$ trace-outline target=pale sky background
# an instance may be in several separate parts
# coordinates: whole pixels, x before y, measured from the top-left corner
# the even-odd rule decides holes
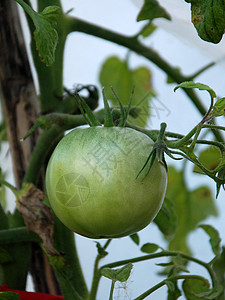
[[[184,74],[191,74],[212,61],[221,61],[218,64],[200,76],[197,81],[207,84],[215,90],[218,96],[224,96],[225,76],[224,77],[225,64],[223,58],[224,41],[218,45],[211,45],[199,39],[190,21],[190,5],[181,0],[165,0],[159,2],[169,8],[168,12],[173,16],[174,23],[167,21],[160,20],[156,22],[160,27],[145,43],[156,50],[173,65],[181,68]],[[67,41],[65,51],[64,77],[66,88],[71,88],[75,83],[92,84],[98,85],[99,66],[111,55],[116,55],[124,59],[128,51],[124,48],[96,38],[78,33],[72,33]],[[149,68],[153,75],[153,85],[157,92],[159,101],[154,104],[161,107],[163,102],[167,107],[158,114],[153,110],[151,119],[148,124],[149,128],[159,129],[160,122],[167,122],[168,130],[185,134],[200,121],[200,115],[180,89],[175,94],[173,91],[174,85],[166,85],[166,75],[147,60],[132,53],[130,59],[132,68],[143,65]],[[125,34],[131,35],[137,32],[144,24],[135,22],[142,1],[136,0],[110,1],[98,0],[63,0],[63,7],[65,11],[74,8],[72,15]],[[164,278],[156,277],[156,272],[161,270],[155,264],[158,260],[149,262],[143,262],[135,265],[131,276],[128,281],[126,290],[117,286],[115,293],[115,299],[132,299]],[[103,260],[104,264],[113,261],[138,256],[142,254],[128,237],[114,240],[108,250],[110,254]],[[85,276],[90,286],[92,276],[93,264],[96,253],[95,241],[76,235],[78,250],[80,254]],[[189,236],[193,252],[199,258],[210,260],[212,256],[207,236],[200,229]],[[219,230],[224,244],[225,240],[224,222],[225,218],[225,192],[223,190],[216,201],[220,215],[219,219],[210,218],[204,222],[213,225]],[[140,232],[141,244],[148,242],[157,243],[162,246],[166,245],[159,231],[153,223]],[[215,195],[215,183],[201,176],[193,175],[190,171],[192,167],[189,163],[188,172],[188,184],[193,189],[201,183],[210,186]],[[108,300],[110,283],[109,279],[103,279],[97,300]],[[166,299],[167,288],[163,288],[145,299],[151,300],[159,300]],[[204,92],[199,93],[207,108],[209,104],[209,96]],[[196,265],[191,268],[195,274],[206,274]],[[29,35],[24,21],[26,39],[29,41]],[[219,118],[219,123],[225,125],[224,118]],[[32,291],[32,285],[29,280],[28,289]],[[2,155],[5,159],[7,147]],[[13,180],[9,173],[9,180]],[[172,163],[179,167],[177,162]],[[2,167],[8,168],[6,164]]]

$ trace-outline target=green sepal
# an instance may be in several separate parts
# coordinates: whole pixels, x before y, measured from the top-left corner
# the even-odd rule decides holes
[[[197,83],[190,81],[185,81],[178,85],[174,88],[174,92],[179,88],[196,88],[200,90],[203,90],[208,92],[212,98],[215,98],[216,96],[216,94],[214,90],[207,85],[201,83]]]
[[[126,117],[127,119],[124,108],[120,99],[112,87],[111,88],[112,90],[114,95],[117,100],[119,104],[121,117],[120,124],[119,122],[118,127],[124,127],[124,126],[126,122]]]
[[[113,121],[112,114],[109,106],[108,101],[105,94],[104,89],[105,88],[102,88],[102,92],[104,104],[105,119],[104,123],[104,127],[112,127],[114,126]]]
[[[98,121],[90,108],[81,96],[77,93],[75,93],[74,96],[77,101],[79,108],[83,116],[87,122],[91,127],[100,126],[101,126],[101,123]]]
[[[212,111],[211,111],[210,115],[213,117],[225,116],[225,97],[218,99],[213,107]]]
[[[136,180],[145,168],[149,162],[150,160],[150,163],[148,169],[148,170],[145,175],[143,179],[141,180],[144,180],[146,176],[147,176],[151,169],[155,160],[156,156],[156,152],[154,150],[154,148],[149,155],[145,163],[137,175],[136,178]]]

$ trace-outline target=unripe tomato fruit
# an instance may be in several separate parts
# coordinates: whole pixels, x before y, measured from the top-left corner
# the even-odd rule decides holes
[[[88,128],[79,128],[72,131],[63,138],[56,147],[47,166],[46,179],[46,190],[53,211],[64,224],[73,231],[89,238],[116,238],[132,234],[142,229],[150,223],[156,215],[160,208],[166,191],[167,177],[165,167],[156,160],[147,176],[143,179],[147,172],[146,167],[138,178],[137,176],[146,161],[153,146],[153,141],[146,135],[130,128],[112,127],[92,127]]]

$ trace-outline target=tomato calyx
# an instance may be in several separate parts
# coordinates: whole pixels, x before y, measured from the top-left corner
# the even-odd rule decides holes
[[[183,158],[175,158],[172,154],[168,148],[166,144],[165,129],[166,131],[167,124],[163,122],[161,125],[159,133],[157,139],[154,144],[152,150],[149,155],[145,163],[142,168],[139,172],[136,178],[140,177],[139,176],[147,166],[148,164],[148,169],[143,179],[147,176],[151,169],[154,163],[155,159],[165,167],[165,168],[167,172],[167,164],[165,158],[165,154],[166,154],[170,157],[176,160],[179,160]]]
[[[104,119],[104,127],[115,127],[113,126],[121,127],[125,127],[125,125],[127,121],[128,116],[131,110],[131,105],[133,97],[134,92],[134,88],[132,91],[130,100],[127,108],[126,108],[122,105],[121,101],[111,86],[112,91],[118,102],[119,106],[119,110],[117,109],[111,110],[103,88],[102,91],[104,106],[104,110],[105,114]],[[96,118],[92,111],[81,96],[76,92],[74,95],[80,110],[87,123],[92,127],[100,126],[102,125]],[[114,121],[115,116],[117,120],[119,119],[117,126]],[[133,110],[133,113],[136,114],[138,113],[137,110]]]

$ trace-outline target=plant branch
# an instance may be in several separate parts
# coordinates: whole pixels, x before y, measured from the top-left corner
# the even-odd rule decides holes
[[[89,300],[94,300],[96,299],[97,291],[99,284],[101,276],[101,272],[99,268],[98,268],[100,260],[105,256],[101,256],[103,255],[98,254],[95,260],[94,267],[94,269],[92,283],[90,294]],[[103,247],[104,251],[108,247],[112,240],[110,239],[108,239]]]
[[[123,35],[90,23],[74,17],[64,16],[65,20],[65,25],[67,28],[67,34],[74,31],[88,34],[117,44],[125,47],[144,57],[153,63],[166,73],[171,78],[179,84],[180,83],[189,80],[190,77],[182,75],[180,71],[173,67],[166,61],[155,51],[149,47],[147,47],[141,43],[136,35],[131,37]],[[203,116],[207,113],[205,108],[196,94],[193,89],[183,89],[184,91],[198,110]],[[218,131],[214,131],[214,135],[219,141],[223,141],[223,138]]]
[[[113,300],[113,294],[115,285],[115,281],[113,279],[112,281],[110,291],[110,293],[109,300]]]
[[[183,258],[196,263],[200,265],[205,268],[208,272],[210,276],[213,288],[216,284],[216,278],[214,273],[210,265],[207,263],[198,259],[181,252],[177,251],[161,251],[161,252],[150,254],[138,257],[136,257],[132,259],[128,259],[115,262],[104,265],[100,268],[100,270],[106,268],[113,268],[125,265],[128,263],[135,263],[139,262],[153,259],[161,257],[170,257],[179,256]]]
[[[98,269],[99,264],[99,260],[100,261],[102,257],[99,255],[97,255],[94,265],[94,269],[92,283],[89,299],[90,300],[94,300],[96,299],[97,291],[99,284],[101,276],[101,273],[99,267]]]
[[[176,140],[166,140],[166,144],[169,148],[174,149],[176,149],[183,146],[184,145],[189,145],[192,141],[191,137],[192,138],[196,132],[198,125],[197,125],[186,135],[185,136],[181,134],[172,132],[165,132],[165,136],[168,137],[172,138],[176,138]],[[155,143],[159,134],[159,130],[151,130],[140,127],[131,123],[127,122],[126,125],[127,127],[132,128],[145,134],[151,138]],[[201,140],[197,140],[196,143],[199,144],[206,144],[218,147],[221,151],[225,151],[225,144],[220,142],[215,141]],[[225,132],[225,127],[213,125],[203,125],[202,128],[208,128],[213,129],[224,130]]]
[[[146,298],[146,297],[154,292],[163,286],[167,284],[168,281],[177,280],[192,279],[199,280],[203,280],[205,279],[201,276],[197,275],[177,275],[175,276],[171,276],[164,280],[160,282],[139,296],[134,299],[135,300],[142,300]]]
[[[52,128],[42,133],[34,150],[32,154],[28,168],[27,168],[25,176],[23,182],[27,182],[31,183],[36,184],[39,178],[41,169],[47,157],[50,153],[55,145],[55,144],[62,132],[61,128],[57,126],[53,126]]]
[[[189,76],[188,75],[187,81],[193,81],[193,79],[194,79],[205,71],[212,67],[217,63],[214,62],[212,62],[203,67],[199,70],[193,74]]]

